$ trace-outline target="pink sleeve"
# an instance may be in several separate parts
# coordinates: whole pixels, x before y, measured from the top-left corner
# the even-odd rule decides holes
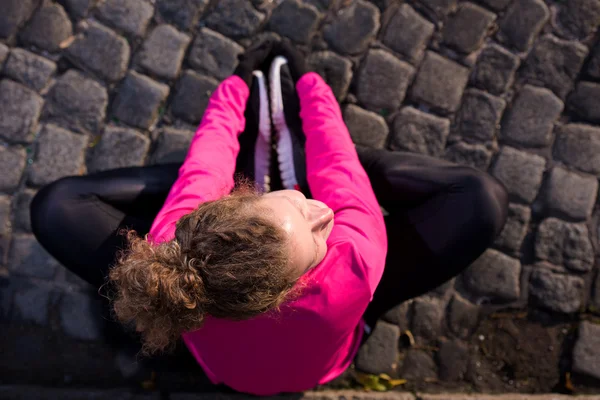
[[[191,143],[185,160],[162,208],[153,222],[150,232],[151,239],[156,243],[171,240],[174,236],[176,222],[183,216],[194,210],[201,203],[217,199],[229,193],[233,189],[235,164],[239,149],[238,135],[243,131],[245,124],[244,113],[249,92],[247,85],[240,77],[232,76],[222,82],[212,95],[200,125]]]
[[[329,240],[349,241],[354,243],[367,271],[366,270],[372,294],[382,277],[387,249],[387,237],[382,213],[371,186],[369,179],[359,161],[356,150],[342,117],[340,108],[329,86],[315,73],[308,73],[299,80],[297,87],[301,105],[301,116],[306,139],[307,178],[313,197],[327,204],[335,212],[335,226]]]

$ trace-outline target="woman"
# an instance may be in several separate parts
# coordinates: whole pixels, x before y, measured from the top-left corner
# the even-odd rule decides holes
[[[338,377],[350,364],[362,340],[365,323],[371,327],[383,313],[403,301],[422,294],[449,280],[476,259],[491,243],[506,222],[507,196],[502,185],[482,172],[419,155],[362,149],[357,153],[330,88],[316,73],[307,73],[303,56],[286,44],[263,43],[250,49],[242,58],[234,76],[225,80],[215,91],[182,166],[173,165],[123,169],[63,179],[41,190],[32,203],[32,226],[38,239],[60,262],[98,287],[108,274],[113,285],[115,314],[122,322],[134,324],[143,337],[147,352],[163,350],[180,336],[214,383],[223,383],[236,390],[261,395],[305,390]],[[235,163],[245,123],[244,114],[254,71],[279,54],[286,56],[299,101],[303,135],[299,138],[297,128],[276,122],[280,163],[292,165],[297,189],[308,183],[312,200],[298,190],[284,190],[261,194],[245,187],[233,192]],[[126,244],[118,232],[124,228],[134,230]],[[380,205],[390,214],[384,219]],[[114,262],[121,247],[126,251]]]

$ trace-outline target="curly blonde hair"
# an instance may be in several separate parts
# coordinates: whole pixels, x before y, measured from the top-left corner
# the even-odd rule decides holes
[[[289,265],[285,232],[264,216],[266,211],[258,204],[261,195],[247,188],[243,188],[222,199],[204,203],[195,210],[178,221],[174,239],[157,245],[137,236],[135,232],[128,232],[129,248],[122,253],[109,275],[113,290],[112,301],[116,317],[123,323],[135,324],[143,339],[143,353],[150,354],[171,348],[182,333],[200,328],[206,315],[236,320],[244,320],[277,308],[285,301],[292,290],[296,279]]]

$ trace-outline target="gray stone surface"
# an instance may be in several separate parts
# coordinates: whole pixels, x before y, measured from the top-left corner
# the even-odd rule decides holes
[[[457,0],[418,0],[417,2],[424,8],[432,13],[431,17],[436,17],[437,19],[441,19],[450,12],[450,10],[454,8],[457,4]]]
[[[525,61],[522,69],[521,74],[528,83],[549,88],[563,100],[572,89],[574,81],[578,74],[588,53],[588,48],[580,43],[575,41],[568,41],[559,39],[549,34],[539,39]]]
[[[593,285],[593,293],[591,298],[590,307],[590,311],[594,312],[595,314],[599,314],[600,312],[600,273],[597,273],[595,281]]]
[[[413,302],[409,300],[410,301],[405,301],[389,310],[383,317],[383,319],[399,327],[401,332],[410,329],[410,314]]]
[[[0,237],[6,236],[10,230],[10,211],[11,206],[10,197],[6,195],[0,195]],[[0,264],[2,264],[2,260],[0,258]]]
[[[582,119],[594,123],[600,123],[600,84],[592,82],[579,82],[574,91],[569,97],[567,105],[568,110]]]
[[[542,157],[521,151],[505,145],[500,151],[495,163],[491,170],[492,175],[499,179],[506,187],[510,195],[519,202],[531,203],[535,198],[542,182],[542,178],[546,163]]]
[[[190,123],[195,124],[199,123],[203,115],[213,91],[217,88],[218,83],[215,79],[201,75],[189,70],[183,72],[177,86],[176,92],[171,104],[171,111],[174,116],[182,119]]]
[[[418,13],[409,5],[405,3],[396,8],[397,9],[385,27],[381,36],[381,39],[384,44],[395,52],[400,54],[405,59],[412,64],[418,64],[422,58],[425,49],[435,29],[433,24]]]
[[[502,95],[513,83],[515,74],[520,64],[520,59],[509,51],[498,45],[493,43],[485,46],[479,55],[473,72],[471,76],[471,83],[475,86],[496,95]]]
[[[397,367],[397,344],[399,339],[400,331],[397,326],[380,321],[378,322],[371,335],[360,349],[356,358],[356,367],[362,371],[375,374],[384,373],[390,373]]]
[[[570,223],[554,218],[547,218],[539,225],[535,240],[535,252],[536,258],[558,266],[563,266],[576,272],[586,272],[592,269],[594,262],[594,252],[587,227],[582,223],[578,224]]]
[[[575,344],[573,355],[573,371],[584,374],[600,380],[600,325],[587,321],[582,321],[579,326],[577,340]]]
[[[73,19],[77,20],[87,15],[89,10],[99,1],[97,0],[60,0],[60,1]]]
[[[97,18],[107,25],[125,34],[136,37],[144,36],[154,13],[154,7],[148,0],[103,0],[97,7],[96,12]]]
[[[159,109],[166,99],[169,93],[169,88],[166,84],[159,83],[145,76],[134,71],[129,71],[127,75],[120,85],[113,103],[112,110],[112,115],[120,121],[132,126],[144,129],[149,129],[157,120],[159,116]]]
[[[462,274],[463,282],[470,292],[480,296],[485,297],[494,302],[509,302],[517,300],[520,295],[520,284],[521,264],[519,260],[511,257],[492,249],[488,249]]]
[[[258,29],[265,19],[265,15],[259,12],[246,0],[223,0],[218,2],[213,10],[207,17],[206,22],[208,27],[221,33],[227,36],[236,38],[247,37],[255,33]]]
[[[46,285],[40,285],[30,284],[25,287],[19,288],[14,295],[13,311],[16,318],[23,321],[35,323],[39,325],[48,325],[48,309],[51,299],[52,289]]]
[[[557,127],[556,139],[554,145],[554,154],[555,158],[583,171],[591,173],[600,176],[600,128],[590,126],[581,124],[569,124]]]
[[[427,51],[418,72],[411,90],[411,97],[414,101],[419,102],[445,113],[450,113],[456,111],[460,104],[461,97],[468,81],[469,75],[469,70],[453,61],[431,51]]]
[[[344,54],[357,54],[366,50],[371,42],[374,40],[380,27],[380,13],[377,7],[363,0],[357,0],[352,2],[338,12],[336,18],[322,29],[324,38],[334,51]]]
[[[108,28],[98,23],[89,20],[86,21],[84,30],[78,34],[76,39],[67,49],[65,53],[69,60],[79,67],[96,75],[102,79],[111,82],[120,80],[125,74],[128,66],[130,54],[130,48],[126,40]]]
[[[511,108],[507,112],[502,124],[501,139],[508,142],[529,147],[544,147],[549,146],[552,142],[552,136],[554,123],[559,117],[563,109],[563,103],[550,90],[529,85],[525,85],[518,94]]]
[[[343,118],[348,128],[354,144],[375,148],[383,148],[386,142],[388,136],[389,130],[384,118],[372,112],[363,109],[355,105],[350,104],[345,107],[343,111]]]
[[[445,302],[435,298],[422,297],[414,300],[413,304],[412,327],[412,332],[417,343],[428,343],[436,340],[438,336],[442,333],[442,324],[444,317],[444,310]]]
[[[36,129],[43,103],[42,99],[38,94],[22,85],[7,79],[0,80],[0,137],[3,137],[9,141],[22,143],[31,142]]]
[[[474,332],[477,327],[479,319],[479,307],[462,298],[457,294],[455,294],[450,301],[448,309],[448,313],[447,322],[449,330],[456,336],[459,338],[466,339]]]
[[[207,73],[219,79],[224,79],[233,73],[238,63],[238,55],[244,52],[244,48],[238,44],[215,31],[203,27],[198,33],[190,49],[188,60],[189,64],[195,69],[203,73]]]
[[[356,92],[358,100],[370,110],[377,111],[387,110],[388,111],[399,108],[405,96],[408,87],[414,75],[414,68],[408,64],[399,60],[383,50],[377,49],[369,50],[361,67],[356,84]]]
[[[415,349],[409,349],[406,353],[400,372],[400,376],[404,379],[412,381],[422,381],[430,379],[438,379],[437,367],[432,357],[426,351]]]
[[[183,162],[188,151],[190,143],[194,135],[194,132],[167,127],[161,129],[158,137],[157,144],[152,156],[152,163],[155,164],[176,163]]]
[[[95,298],[91,298],[90,295],[75,292],[64,293],[60,305],[60,321],[63,331],[68,335],[77,339],[84,340],[96,340],[100,339],[102,330],[101,329],[102,323],[97,302]],[[95,297],[100,297],[96,293]]]
[[[442,381],[462,381],[466,375],[469,362],[469,349],[466,344],[458,340],[449,340],[441,343],[437,356],[439,365],[439,376]]]
[[[58,266],[58,262],[47,253],[37,241],[33,235],[25,234],[17,234],[13,236],[9,256],[9,266],[11,271],[15,274],[50,280],[54,277],[56,270]]]
[[[13,210],[13,232],[20,232],[31,233],[30,205],[37,191],[30,189],[25,189],[17,193],[13,198],[13,202],[12,206]]]
[[[210,0],[156,0],[157,14],[162,21],[176,26],[181,30],[186,31],[194,27],[196,24],[200,15],[203,11]]]
[[[22,49],[16,48],[12,50],[4,68],[4,74],[13,80],[23,84],[36,91],[41,91],[47,84],[50,78],[56,70],[56,63],[27,51]]]
[[[0,71],[1,71],[5,62],[8,57],[10,52],[10,48],[7,46],[1,43],[0,44]]]
[[[451,13],[445,23],[442,31],[443,41],[448,46],[463,53],[470,53],[481,47],[487,34],[496,18],[495,14],[481,7],[469,2],[465,2],[459,4],[455,12]]]
[[[594,47],[591,53],[587,67],[587,74],[593,78],[600,79],[600,41],[598,41]]]
[[[511,2],[513,0],[476,0],[480,3],[493,10],[498,11],[505,9]]]
[[[346,96],[351,83],[353,74],[352,69],[352,63],[348,60],[330,51],[323,51],[310,54],[308,58],[308,62],[312,70],[318,73],[330,86],[337,100],[341,102]]]
[[[458,164],[466,165],[485,171],[487,170],[491,162],[492,156],[492,152],[483,145],[481,144],[471,144],[463,142],[459,142],[446,148],[443,158]]]
[[[84,135],[75,134],[53,125],[45,125],[40,134],[38,141],[38,147],[36,156],[29,172],[29,182],[34,185],[39,186],[45,185],[65,176],[78,175],[83,171],[85,152],[88,142],[88,137]]]
[[[536,37],[550,17],[550,12],[548,8],[542,0],[515,0],[508,8],[502,19],[499,22],[499,31],[498,36],[500,40],[510,47],[522,52],[528,50]]]
[[[70,37],[73,32],[71,22],[66,12],[60,5],[53,2],[45,2],[45,4],[37,10],[27,25],[21,32],[20,37],[23,42],[51,52],[58,52],[61,48],[61,43]]]
[[[576,39],[584,39],[596,31],[600,25],[600,3],[596,0],[570,0],[561,4],[558,9],[557,17],[560,29],[565,36]]]
[[[272,31],[282,36],[287,37],[296,43],[305,44],[309,43],[318,26],[320,19],[320,15],[318,11],[314,6],[295,0],[287,0],[279,4],[273,11],[269,21],[268,28]]]
[[[450,128],[450,120],[436,116],[418,110],[412,107],[404,107],[396,117],[393,123],[393,133],[390,148],[393,150],[407,150],[413,152],[435,156],[441,155],[445,147]]]
[[[476,89],[469,89],[464,92],[461,106],[456,117],[459,131],[463,139],[478,141],[490,141],[494,139],[497,130],[500,126],[500,122],[507,103],[501,98],[489,94],[483,91]]]
[[[182,62],[187,48],[191,40],[190,36],[178,31],[173,27],[169,25],[158,25],[150,34],[144,42],[141,49],[138,54],[138,61],[140,65],[152,74],[168,80],[175,79],[179,74]]]
[[[495,246],[508,251],[514,255],[519,255],[520,249],[526,234],[531,217],[531,209],[528,207],[516,204],[510,204],[508,210],[508,219],[503,229],[498,237],[495,241]]]
[[[137,166],[143,165],[147,153],[150,145],[150,139],[142,134],[132,129],[123,128],[112,126],[107,126],[98,144],[94,147],[92,158],[88,166],[89,172],[94,172],[124,167]]]
[[[21,176],[25,167],[26,159],[26,154],[25,149],[0,146],[0,171],[4,171],[0,176],[0,191],[9,193],[15,190],[19,184]]]
[[[547,178],[545,196],[547,210],[551,215],[564,216],[576,220],[585,220],[590,217],[595,203],[598,190],[598,182],[597,178],[589,175],[583,175],[572,172],[560,167],[554,167]]]
[[[21,25],[27,21],[39,3],[39,0],[3,0],[2,7],[2,13],[0,13],[0,38],[9,38],[13,36]]]
[[[548,267],[543,264],[537,264],[531,274],[529,282],[529,287],[530,303],[545,309],[562,313],[574,313],[578,311],[582,303],[582,294],[584,286],[583,278],[552,272]]]
[[[58,78],[47,94],[43,114],[47,121],[62,126],[75,132],[99,134],[103,126],[108,102],[108,95],[106,89],[97,82],[86,77],[80,72],[73,70],[69,70]]]

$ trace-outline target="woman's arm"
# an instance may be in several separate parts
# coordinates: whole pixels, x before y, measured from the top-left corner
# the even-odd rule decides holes
[[[248,85],[239,76],[232,76],[222,82],[212,95],[201,123],[192,141],[185,160],[179,171],[178,177],[171,189],[164,205],[154,221],[150,233],[153,241],[162,242],[173,238],[176,223],[179,218],[195,209],[201,203],[219,198],[230,192],[234,185],[235,162],[239,151],[238,135],[243,131],[245,125],[244,112],[249,93]]]
[[[383,272],[387,247],[387,238],[382,213],[374,194],[369,180],[361,165],[347,128],[343,121],[339,106],[329,86],[315,73],[307,73],[298,81],[297,88],[301,105],[301,116],[306,137],[306,149],[307,177],[313,197],[327,204],[335,212],[335,228],[329,241],[339,238],[343,240],[353,241],[364,260],[371,289],[374,292]]]

